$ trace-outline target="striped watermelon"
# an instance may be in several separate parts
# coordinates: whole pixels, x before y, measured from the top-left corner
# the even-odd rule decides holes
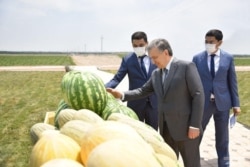
[[[63,97],[66,103],[71,107],[76,110],[84,109],[88,109],[93,111],[100,115],[107,103],[107,93],[103,82],[101,78],[95,74],[89,71],[82,71],[72,70],[74,71],[67,72],[64,76],[61,83],[61,87],[63,95]]]
[[[55,125],[58,129],[59,128],[58,119],[58,117],[60,113],[63,109],[72,108],[70,107],[69,107],[67,103],[63,100],[61,100],[58,105],[57,109],[55,113],[55,118],[54,119]]]
[[[104,110],[103,109],[101,117],[105,120],[107,120],[109,116],[113,113],[121,113],[130,117],[136,120],[140,120],[139,119],[136,113],[130,108],[124,105],[119,103],[110,93],[107,93],[108,97],[108,101],[106,106]]]

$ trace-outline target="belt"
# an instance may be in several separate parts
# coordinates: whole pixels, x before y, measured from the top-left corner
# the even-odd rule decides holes
[[[215,102],[215,98],[210,98],[210,102]]]

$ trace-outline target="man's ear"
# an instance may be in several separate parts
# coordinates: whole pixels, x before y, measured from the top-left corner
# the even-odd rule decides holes
[[[218,43],[218,47],[221,46],[221,45],[223,42],[221,39]]]
[[[164,52],[165,55],[169,56],[169,53],[167,49],[165,49]]]

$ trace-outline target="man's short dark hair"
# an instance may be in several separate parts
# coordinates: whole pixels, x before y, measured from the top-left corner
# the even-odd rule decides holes
[[[136,40],[144,39],[145,42],[148,43],[147,38],[147,37],[146,33],[145,33],[141,31],[136,31],[138,32],[133,33],[131,39],[131,41]]]
[[[206,34],[205,37],[212,36],[216,38],[216,40],[221,41],[223,39],[223,35],[222,31],[221,31],[217,29],[213,29],[209,30]]]

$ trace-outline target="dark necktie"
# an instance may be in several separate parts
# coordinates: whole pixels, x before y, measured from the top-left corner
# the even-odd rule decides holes
[[[214,54],[211,55],[210,68],[210,72],[213,79],[215,76],[215,71],[214,58],[216,55]]]
[[[164,86],[164,83],[166,79],[168,73],[168,69],[164,68],[163,70],[162,68],[162,83]]]
[[[144,62],[143,60],[146,55],[138,57],[140,58],[140,62],[141,68],[145,77],[147,77],[147,74]]]

